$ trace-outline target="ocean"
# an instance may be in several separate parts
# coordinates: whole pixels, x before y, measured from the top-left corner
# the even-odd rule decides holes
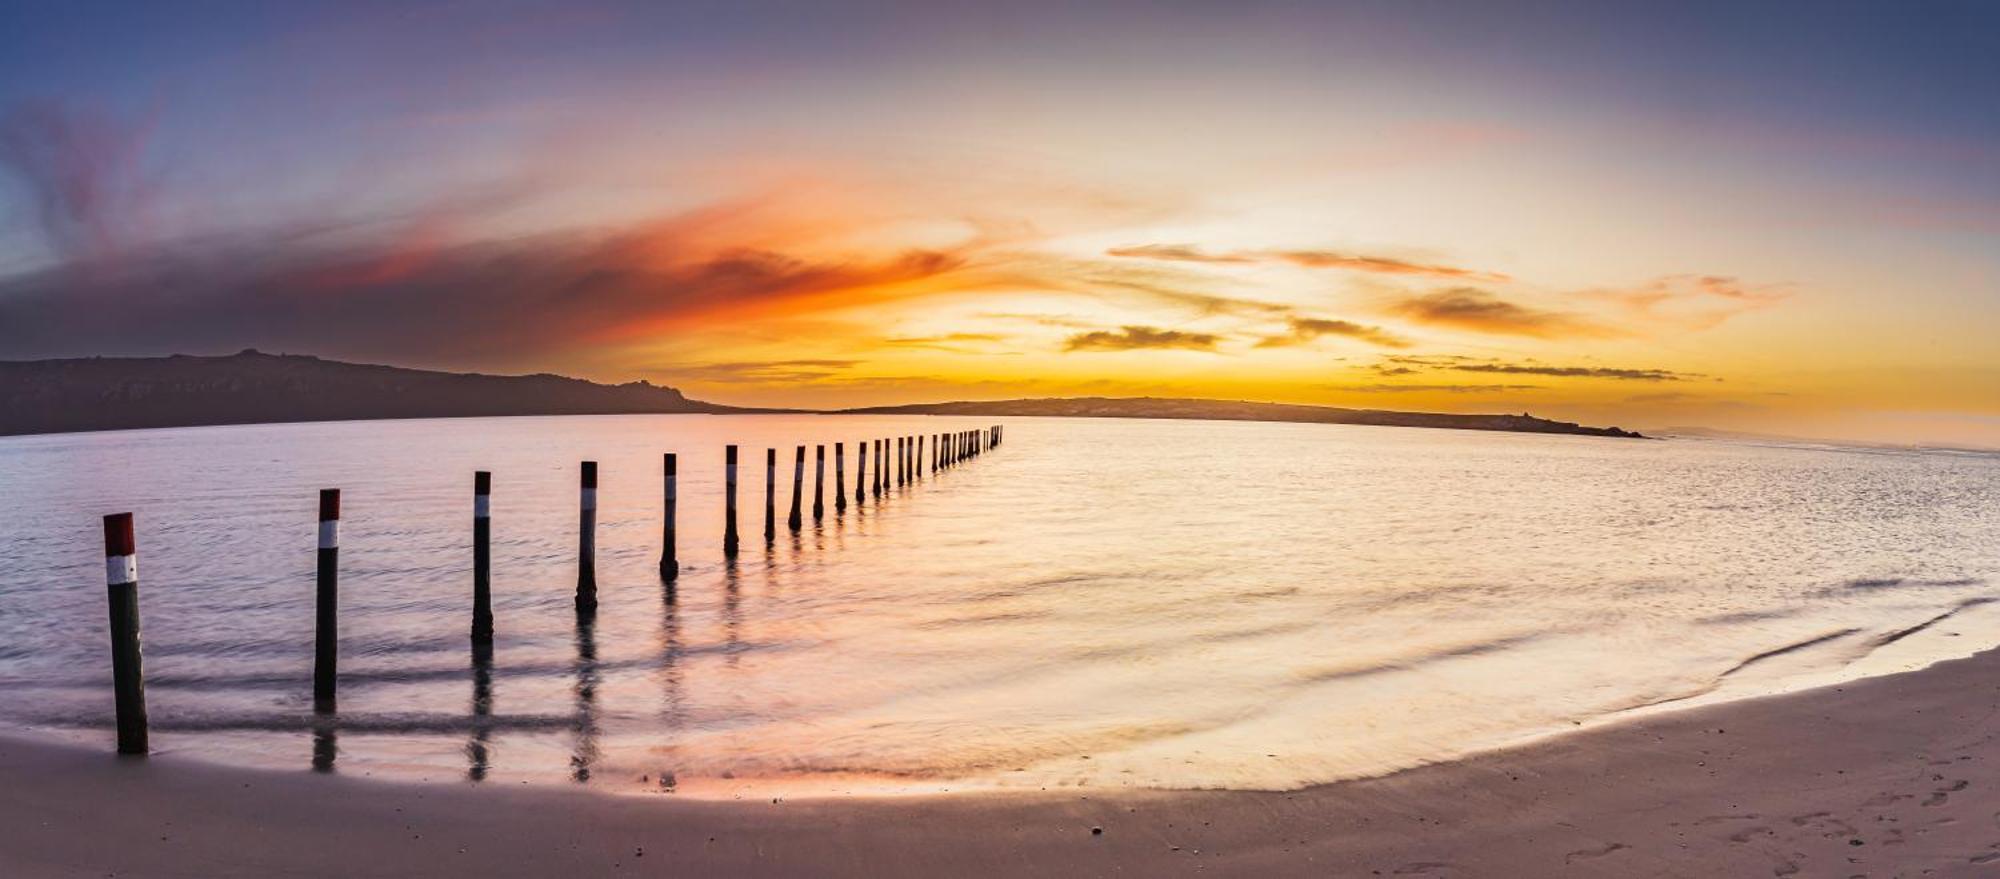
[[[175,429],[0,438],[0,725],[111,747],[112,706],[100,516],[135,512],[147,685],[155,751],[224,763],[463,783],[548,783],[701,797],[830,795],[1039,788],[1287,788],[1376,774],[1656,711],[1914,668],[2000,643],[2000,456],[1704,440],[1659,441],[1308,424],[906,416],[689,415],[412,420]],[[877,438],[970,429],[1004,423],[1007,441],[984,456],[855,505],[854,445]],[[316,490],[342,488],[340,702],[331,715],[312,711]],[[494,647],[485,655],[470,647],[472,471],[492,470]],[[600,461],[597,614],[575,614],[578,462]],[[848,508],[812,520],[812,446],[845,442]],[[741,553],[732,565],[721,556],[723,451],[728,443],[742,446]],[[679,579],[660,581],[663,452],[679,454]],[[786,529],[794,447],[808,445],[803,529]],[[779,449],[778,535],[765,544],[764,449]]]

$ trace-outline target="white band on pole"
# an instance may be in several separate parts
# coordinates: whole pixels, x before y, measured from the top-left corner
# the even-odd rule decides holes
[[[581,504],[583,509],[590,510],[595,510],[597,505],[597,489],[590,487],[581,488]]]
[[[483,519],[490,518],[490,495],[475,495],[475,507],[474,514],[475,518]]]
[[[318,545],[319,549],[333,549],[338,547],[339,524],[338,520],[324,520],[319,522]]]
[[[108,585],[120,585],[137,582],[136,554],[133,555],[110,556],[106,558],[107,581]]]

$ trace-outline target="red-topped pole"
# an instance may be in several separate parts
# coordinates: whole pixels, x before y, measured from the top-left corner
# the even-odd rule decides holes
[[[136,541],[132,513],[105,515],[103,521],[118,753],[140,755],[149,753],[148,734],[137,589]]]
[[[473,607],[471,637],[474,642],[480,644],[490,643],[493,636],[493,620],[491,606],[490,571],[491,567],[490,540],[490,518],[491,472],[476,470],[473,503]]]
[[[317,712],[331,712],[335,707],[338,642],[338,554],[340,507],[340,489],[322,489],[319,495],[314,683],[314,705]]]
[[[598,479],[597,462],[583,461],[580,470],[579,537],[579,565],[575,601],[578,612],[593,612],[598,605],[595,575],[595,537]]]

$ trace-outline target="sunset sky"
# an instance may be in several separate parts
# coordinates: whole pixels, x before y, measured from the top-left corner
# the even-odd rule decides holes
[[[424,367],[652,380],[719,403],[822,406],[1055,395],[1205,396],[1395,409],[1520,412],[1645,430],[1686,425],[1875,441],[2000,445],[2000,3],[1259,3],[588,4],[12,3],[0,12],[0,358],[230,352],[244,347]]]

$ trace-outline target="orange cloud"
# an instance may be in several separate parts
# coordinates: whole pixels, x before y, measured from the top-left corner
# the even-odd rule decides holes
[[[1142,349],[1180,349],[1212,351],[1221,338],[1212,334],[1168,330],[1145,326],[1127,325],[1116,331],[1096,331],[1072,335],[1065,342],[1064,351],[1120,351]]]
[[[1397,348],[1408,348],[1411,342],[1379,327],[1367,326],[1344,320],[1295,317],[1289,319],[1290,333],[1270,336],[1259,341],[1255,346],[1261,348],[1279,347],[1303,344],[1326,335],[1334,335],[1352,338],[1382,347]]]
[[[1584,337],[1600,337],[1614,334],[1607,329],[1575,315],[1529,308],[1503,299],[1488,291],[1472,287],[1454,287],[1403,299],[1389,306],[1390,312],[1414,321],[1483,333],[1541,338]]]
[[[1217,264],[1240,264],[1266,262],[1283,262],[1309,268],[1334,268],[1379,274],[1423,276],[1499,282],[1509,280],[1507,275],[1452,266],[1421,263],[1390,257],[1350,254],[1324,250],[1244,250],[1210,254],[1191,244],[1150,244],[1111,248],[1105,252],[1114,257]]]

